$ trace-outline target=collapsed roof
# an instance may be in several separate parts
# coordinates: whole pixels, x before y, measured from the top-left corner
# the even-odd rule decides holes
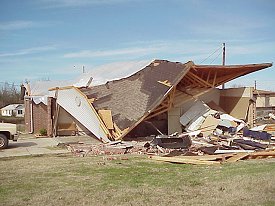
[[[123,131],[122,138],[141,122],[154,116],[167,111],[172,107],[174,95],[183,95],[183,97],[188,97],[199,94],[203,91],[213,88],[241,76],[272,66],[271,63],[240,65],[223,66],[217,65],[196,65],[191,61],[184,64],[179,62],[171,62],[164,60],[155,60],[141,70],[128,77],[117,80],[110,81],[105,84],[87,88],[80,88],[80,90],[89,100],[97,111],[102,110],[111,110],[113,121],[120,130]]]

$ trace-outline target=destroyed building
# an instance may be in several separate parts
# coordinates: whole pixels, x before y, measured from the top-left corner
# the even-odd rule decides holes
[[[41,111],[44,112],[39,121],[44,123],[43,127],[46,128],[49,136],[64,135],[73,135],[83,133],[90,134],[104,142],[129,137],[145,136],[158,133],[169,134],[176,132],[180,133],[185,129],[179,119],[197,102],[201,101],[210,108],[219,111],[223,111],[247,122],[253,127],[255,116],[255,107],[256,103],[253,94],[253,88],[242,88],[219,90],[217,87],[238,77],[272,66],[272,63],[241,65],[222,66],[220,65],[197,65],[190,61],[184,64],[179,62],[172,62],[164,60],[154,60],[148,65],[132,75],[118,80],[109,81],[102,85],[78,87],[72,86],[50,88],[50,94]],[[35,110],[35,101],[30,94],[25,97],[26,117],[26,121],[28,132],[36,132],[40,126],[34,116],[40,113],[39,110]]]

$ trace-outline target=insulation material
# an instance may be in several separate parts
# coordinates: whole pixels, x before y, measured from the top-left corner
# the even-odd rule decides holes
[[[58,90],[57,100],[57,104],[58,104],[76,119],[91,132],[99,139],[105,142],[109,142],[110,140],[108,138],[106,130],[103,123],[95,110],[89,102],[77,89],[72,87],[73,88],[68,89]]]
[[[113,130],[111,129],[115,129],[114,128],[112,117],[111,110],[99,110],[98,113],[101,118],[105,124],[107,128]]]

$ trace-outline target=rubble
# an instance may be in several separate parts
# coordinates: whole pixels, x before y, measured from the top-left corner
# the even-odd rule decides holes
[[[179,121],[185,129],[186,132],[179,134],[176,132],[170,135],[165,135],[160,132],[160,135],[155,136],[149,141],[124,141],[120,140],[107,143],[103,143],[90,145],[76,144],[70,144],[67,146],[70,151],[77,156],[100,155],[104,156],[109,155],[139,154],[148,155],[153,160],[168,162],[190,164],[198,164],[215,165],[227,162],[235,162],[240,160],[260,158],[275,157],[275,144],[274,139],[275,125],[264,124],[249,129],[249,125],[243,120],[238,119],[222,111],[214,110],[202,101],[196,101],[194,105],[180,117]],[[157,126],[155,129],[158,130]]]
[[[266,140],[258,139],[251,137],[244,137],[241,131],[233,134],[215,134],[215,129],[207,136],[202,136],[201,133],[196,131],[179,134],[174,134],[170,136],[166,135],[158,135],[150,141],[115,141],[105,144],[102,143],[98,144],[71,144],[67,145],[68,148],[74,155],[83,157],[86,156],[103,156],[104,161],[105,160],[129,159],[126,157],[121,156],[119,157],[113,155],[133,154],[140,155],[148,155],[150,159],[160,161],[185,164],[212,165],[218,165],[222,163],[235,162],[241,160],[275,157],[275,142],[270,139]]]

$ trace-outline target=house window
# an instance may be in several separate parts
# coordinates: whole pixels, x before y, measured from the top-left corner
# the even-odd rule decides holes
[[[21,115],[23,114],[23,111],[22,110],[18,110],[18,114]]]

